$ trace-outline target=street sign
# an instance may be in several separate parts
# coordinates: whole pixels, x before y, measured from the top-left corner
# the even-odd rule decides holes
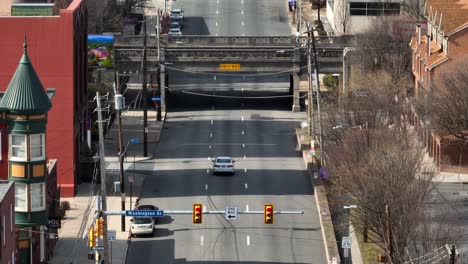
[[[91,249],[94,251],[104,251],[104,246],[93,246]]]
[[[107,238],[109,241],[113,241],[116,240],[116,230],[108,230],[107,233]]]
[[[48,220],[47,227],[50,228],[61,228],[61,219],[59,218],[49,218]]]
[[[133,175],[129,175],[128,177],[128,181],[131,183],[135,182],[134,181]]]
[[[125,213],[126,216],[135,217],[163,217],[164,215],[164,211],[162,210],[126,210]]]
[[[233,207],[227,206],[225,212],[225,218],[228,220],[236,220],[237,218],[238,209],[237,207]]]
[[[219,69],[222,70],[240,70],[240,68],[241,68],[239,63],[233,63],[229,64],[219,64]]]
[[[351,241],[350,237],[342,237],[342,248],[344,249],[348,248],[347,249],[351,248]]]
[[[152,101],[161,101],[161,98],[159,97],[152,97]]]

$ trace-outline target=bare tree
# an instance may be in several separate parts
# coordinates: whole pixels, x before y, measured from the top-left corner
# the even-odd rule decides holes
[[[391,25],[397,23],[402,18],[378,18],[373,23],[373,27],[363,35],[356,38],[358,48],[354,57],[353,55],[353,60],[358,66],[364,74],[377,70],[383,70],[389,73],[392,78],[396,81],[402,78],[410,78],[411,68],[411,51],[409,45],[410,35],[409,33],[401,34],[393,34]]]
[[[468,65],[467,56],[464,59],[460,59],[458,63],[454,65],[449,69],[443,72],[440,78],[436,80],[432,94],[428,100],[428,112],[431,123],[436,129],[444,131],[464,141],[468,140]]]
[[[350,21],[350,15],[348,7],[348,1],[346,0],[335,0],[334,2],[334,6],[333,8],[335,9],[334,16],[335,32],[339,34],[344,34],[349,33]]]
[[[391,254],[392,263],[400,263],[406,260],[406,249],[414,231],[419,225],[418,220],[423,211],[423,205],[427,198],[430,191],[431,180],[434,174],[434,169],[423,164],[423,155],[422,146],[406,130],[381,128],[370,131],[371,145],[365,144],[366,136],[360,131],[350,130],[345,137],[344,144],[335,146],[331,155],[330,169],[332,180],[329,186],[334,199],[335,209],[347,204],[355,204],[359,206],[352,215],[353,225],[362,230],[365,226],[373,236],[368,237]],[[391,241],[387,236],[387,220],[391,228]],[[387,205],[389,209],[389,214],[384,213]]]
[[[426,0],[403,0],[400,2],[401,10],[402,12],[407,15],[413,18],[418,19],[424,19],[423,9],[426,4]]]

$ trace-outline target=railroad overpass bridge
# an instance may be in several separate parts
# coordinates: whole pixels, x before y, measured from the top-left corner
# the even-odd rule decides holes
[[[177,71],[196,73],[221,73],[243,74],[284,72],[290,74],[291,84],[290,90],[293,95],[293,110],[299,110],[299,85],[300,75],[307,74],[307,37],[297,38],[293,36],[169,36],[160,37],[159,50],[156,36],[149,36],[147,40],[147,70],[152,71],[159,71],[161,83],[161,87],[166,87],[167,74]],[[316,42],[318,57],[319,69],[320,73],[342,73],[343,49],[348,46],[353,46],[354,40],[351,36],[343,37],[319,37]],[[143,36],[115,36],[114,55],[116,67],[119,71],[130,71],[141,70],[143,55]],[[164,91],[162,91],[161,98],[164,106]]]

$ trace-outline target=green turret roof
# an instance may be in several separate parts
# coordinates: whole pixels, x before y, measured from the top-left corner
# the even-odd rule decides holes
[[[0,102],[0,108],[12,112],[24,114],[29,114],[44,113],[48,112],[52,105],[32,65],[27,53],[27,47],[26,36],[23,44],[24,52],[14,75],[7,89]]]

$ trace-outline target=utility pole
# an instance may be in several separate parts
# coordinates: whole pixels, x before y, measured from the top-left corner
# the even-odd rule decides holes
[[[293,0],[294,13],[293,14],[293,24],[296,23],[297,10],[297,6],[296,4],[297,0]]]
[[[308,136],[312,139],[314,138],[315,134],[315,129],[313,107],[313,89],[312,80],[311,59],[311,41],[310,30],[311,30],[309,21],[308,20],[306,24],[307,26],[307,36],[308,42],[307,40],[308,46],[307,59],[308,81],[308,113],[307,111],[308,115],[307,114],[308,120]]]
[[[392,259],[393,250],[392,239],[391,229],[390,218],[390,214],[389,210],[388,205],[385,206],[386,222],[386,233],[388,246],[387,263],[392,263],[391,259]]]
[[[121,204],[121,210],[125,212],[125,199],[126,201],[125,191],[124,160],[125,152],[124,154],[123,143],[122,123],[121,114],[123,109],[123,103],[122,96],[120,92],[120,77],[117,71],[116,76],[116,87],[115,92],[116,90],[115,103],[115,108],[117,112],[118,124],[118,140],[119,150],[120,180]],[[121,231],[124,232],[126,228],[125,225],[125,216],[121,216]]]
[[[299,32],[299,36],[302,36],[302,0],[298,0],[298,8],[299,10],[298,15],[299,15],[298,20],[298,24],[297,31]]]
[[[147,42],[146,37],[147,39],[146,24],[147,24],[145,15],[144,17],[143,15],[143,29],[144,33],[143,44],[143,74],[142,78],[143,84],[143,102],[144,106],[143,125],[144,129],[143,138],[143,156],[146,157],[148,156],[147,143],[147,135],[148,131],[147,118],[147,79],[146,81],[147,73],[147,67],[146,63],[147,57]]]
[[[160,71],[160,57],[161,59],[160,52],[160,24],[161,26],[159,14],[159,8],[157,11],[156,39],[157,43],[157,51],[158,55],[157,56],[158,68]],[[161,121],[162,120],[161,111],[162,104],[162,100],[158,102],[157,117],[157,121]],[[164,87],[161,87],[161,81],[159,81],[158,84],[158,95],[160,99],[161,97],[161,89],[164,89]],[[158,76],[155,78],[157,79],[161,78],[158,70]]]
[[[320,12],[321,0],[317,0],[318,4],[317,12],[318,20],[319,21],[321,21],[320,14]]]
[[[315,40],[314,32],[315,31],[311,30],[311,34],[313,51],[314,57],[313,55],[314,61],[314,70],[316,89],[317,106],[318,118],[318,126],[320,153],[320,163],[322,167],[324,164],[324,156],[322,131],[321,120],[321,110],[320,103],[321,99],[320,90],[319,73],[317,57],[318,55],[316,47]]]
[[[107,211],[107,203],[106,180],[106,172],[105,157],[104,142],[102,121],[102,113],[100,93],[96,91],[97,109],[98,118],[99,146],[100,167],[101,185],[101,191],[102,203],[101,208],[103,212]],[[109,256],[107,234],[107,217],[104,213],[102,216],[104,221],[103,228],[104,232],[102,242],[103,240],[104,252],[104,263],[109,263]]]

